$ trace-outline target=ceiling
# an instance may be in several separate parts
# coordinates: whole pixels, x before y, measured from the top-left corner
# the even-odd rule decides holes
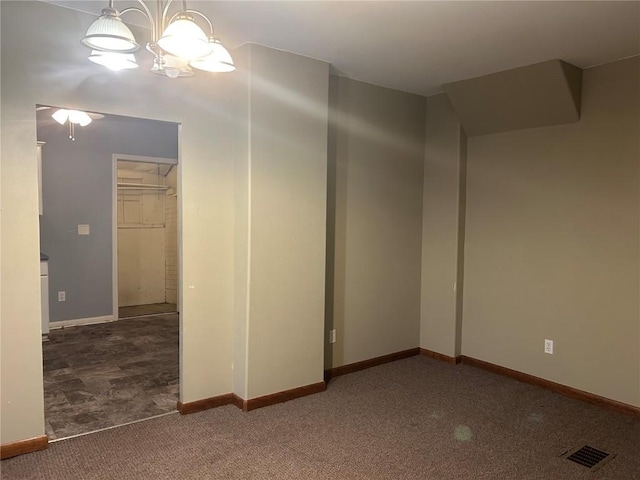
[[[334,73],[378,85],[424,95],[442,92],[442,84],[558,58],[581,68],[585,68],[640,54],[640,2],[594,1],[510,1],[506,2],[404,1],[188,1],[188,7],[200,10],[212,19],[217,34],[228,48],[232,49],[247,43],[255,43],[326,61],[332,64]],[[49,2],[97,14],[107,1],[79,1],[49,0]],[[136,5],[131,1],[115,1],[116,9]],[[140,17],[132,13],[124,19],[140,23]]]

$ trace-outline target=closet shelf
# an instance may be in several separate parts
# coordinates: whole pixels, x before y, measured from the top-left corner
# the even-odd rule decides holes
[[[165,224],[163,223],[161,224],[118,224],[117,228],[120,229],[152,229],[165,228]]]
[[[137,190],[140,189],[166,190],[170,188],[169,186],[161,185],[150,184],[130,183],[118,183],[117,188],[122,190],[131,189]]]

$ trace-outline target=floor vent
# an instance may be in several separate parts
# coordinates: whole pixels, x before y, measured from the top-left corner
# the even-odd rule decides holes
[[[562,455],[562,457],[579,464],[593,471],[601,467],[610,460],[614,458],[615,455],[593,447],[586,445],[585,446],[573,449]]]

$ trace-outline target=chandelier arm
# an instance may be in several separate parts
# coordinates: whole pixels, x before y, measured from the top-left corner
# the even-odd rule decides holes
[[[173,1],[174,0],[167,0],[167,3],[166,3],[162,12],[161,21],[162,24],[160,29],[164,29],[167,25],[167,17],[169,8]],[[186,0],[183,4],[183,5],[186,10]],[[161,4],[161,0],[159,0],[158,3]]]
[[[125,9],[120,12],[121,15],[132,11],[137,12],[143,15],[149,22],[151,26],[152,36],[152,40],[153,38],[155,42],[155,32],[156,32],[154,23],[150,12],[145,4],[141,0],[137,0],[144,6],[145,10],[144,11],[138,8],[134,7],[130,7]]]
[[[214,28],[212,22],[201,12],[196,10],[190,9],[185,9],[185,12],[198,15],[199,16],[205,20],[208,25],[210,30],[210,35],[208,36],[213,36],[214,34]]]

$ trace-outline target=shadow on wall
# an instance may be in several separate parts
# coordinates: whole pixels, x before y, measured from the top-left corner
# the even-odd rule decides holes
[[[327,202],[326,225],[326,264],[325,289],[324,367],[325,372],[333,367],[334,348],[337,348],[335,343],[331,343],[331,333],[334,328],[335,278],[336,213],[337,151],[337,136],[338,132],[337,123],[337,76],[331,75],[329,79],[329,114],[327,160]]]

